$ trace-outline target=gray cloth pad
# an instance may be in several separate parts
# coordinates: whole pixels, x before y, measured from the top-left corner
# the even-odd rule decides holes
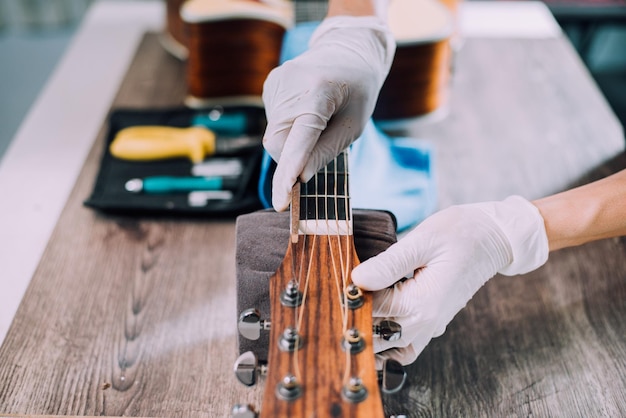
[[[277,213],[272,210],[263,210],[237,217],[236,223],[236,267],[237,289],[237,314],[252,307],[260,310],[262,318],[270,320],[269,279],[279,267],[286,253],[289,240],[289,212]],[[359,259],[363,261],[383,251],[396,241],[396,225],[392,214],[388,212],[369,210],[353,210],[353,229],[355,248]],[[263,332],[261,338],[255,341],[248,340],[238,335],[239,352],[253,351],[260,360],[266,360],[269,341],[269,332]]]

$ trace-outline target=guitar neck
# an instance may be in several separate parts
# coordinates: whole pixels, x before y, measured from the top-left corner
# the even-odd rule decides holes
[[[352,235],[353,231],[352,216],[349,193],[348,156],[346,150],[340,154],[324,168],[317,173],[310,181],[295,186],[292,198],[292,236],[296,234],[301,235]]]

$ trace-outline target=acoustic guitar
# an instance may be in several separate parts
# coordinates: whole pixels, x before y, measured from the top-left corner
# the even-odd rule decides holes
[[[400,337],[401,328],[388,320],[374,327],[372,317],[372,296],[352,283],[350,273],[359,262],[354,246],[352,217],[348,189],[348,159],[345,151],[332,161],[306,184],[297,183],[292,192],[290,243],[282,264],[270,280],[271,327],[267,365],[259,365],[251,353],[244,353],[235,364],[236,375],[243,383],[254,384],[256,371],[265,371],[266,375],[261,418],[308,417],[382,418],[384,414],[380,390],[391,393],[400,389],[405,379],[404,369],[395,361],[385,361],[382,388],[379,390],[379,375],[376,370],[373,348],[373,338],[395,339]],[[253,309],[241,313],[239,331],[248,338],[257,338],[261,329],[269,327]],[[255,416],[248,406],[235,407],[234,416],[239,417]]]
[[[172,54],[187,60],[188,106],[195,108],[236,103],[262,105],[261,97],[264,80],[278,63],[284,33],[295,23],[322,20],[326,14],[327,2],[318,0],[299,1],[273,0],[258,1],[240,0],[167,0],[167,31],[162,38],[163,44]],[[397,44],[396,52],[389,75],[381,89],[373,117],[378,122],[417,118],[433,113],[445,104],[452,59],[450,40],[454,30],[453,12],[439,0],[390,0],[388,12],[388,22]],[[444,0],[452,6],[458,0]]]
[[[388,11],[388,23],[396,41],[396,51],[390,71],[381,89],[373,116],[374,120],[380,123],[387,121],[400,121],[428,116],[443,108],[446,103],[452,65],[452,52],[450,41],[454,29],[453,14],[440,0],[390,0]],[[451,3],[456,0],[445,0]]]

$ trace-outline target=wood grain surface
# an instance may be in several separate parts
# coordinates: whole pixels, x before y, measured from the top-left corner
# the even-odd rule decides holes
[[[104,125],[66,205],[0,351],[0,415],[227,417],[234,403],[260,403],[263,383],[252,389],[242,387],[232,374],[236,354],[234,220],[154,219],[104,216],[82,206],[93,185],[103,144]],[[386,414],[406,414],[410,417],[447,416],[626,416],[626,238],[617,238],[553,253],[545,267],[522,277],[496,277],[480,290],[439,339],[435,339],[408,370],[408,384],[399,394],[383,397]],[[435,142],[440,205],[497,198],[513,193],[534,197],[596,178],[625,167],[623,131],[565,40],[516,40],[468,39],[457,58],[446,119],[410,125],[408,134]],[[112,106],[150,107],[182,104],[186,90],[183,65],[162,50],[155,34],[147,34]]]

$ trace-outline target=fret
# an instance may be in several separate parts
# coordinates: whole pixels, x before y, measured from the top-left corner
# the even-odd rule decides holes
[[[300,220],[347,220],[350,207],[349,202],[349,198],[346,196],[328,196],[318,195],[316,196],[311,196],[301,199],[300,216]]]
[[[334,174],[321,172],[315,175],[317,181],[310,181],[301,185],[301,196],[335,195],[340,196],[347,196],[347,190],[348,175],[345,173],[338,173]]]

